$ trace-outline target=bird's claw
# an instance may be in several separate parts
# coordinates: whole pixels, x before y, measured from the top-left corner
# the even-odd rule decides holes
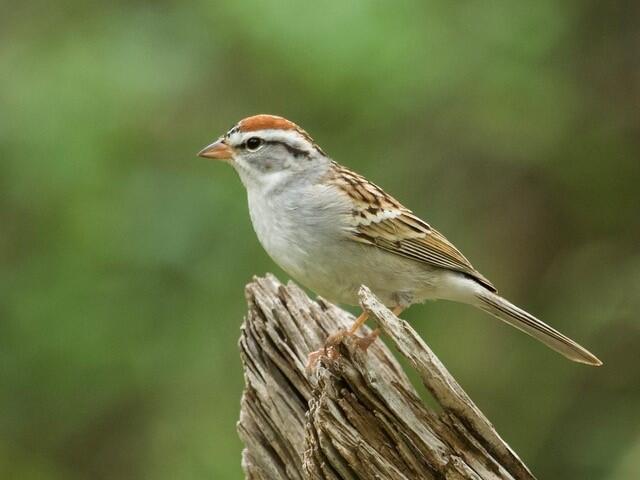
[[[370,346],[378,337],[380,333],[377,328],[370,333],[361,337],[356,336],[355,341],[357,346],[362,350],[366,352]]]
[[[342,329],[327,338],[323,347],[317,350],[312,352],[308,355],[306,369],[307,373],[311,372],[322,358],[326,358],[334,362],[340,355],[338,346],[345,337],[355,337],[354,340],[357,347],[366,352],[370,346],[379,336],[379,329],[375,329],[370,333],[361,337],[356,335],[345,329]]]

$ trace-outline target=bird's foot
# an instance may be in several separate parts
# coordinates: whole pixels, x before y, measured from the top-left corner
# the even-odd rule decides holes
[[[306,370],[308,372],[312,371],[320,360],[324,358],[334,361],[340,356],[339,345],[346,337],[354,337],[354,341],[357,347],[366,352],[370,345],[379,337],[379,331],[377,328],[368,334],[360,337],[350,330],[341,329],[327,338],[323,347],[315,351],[311,352],[308,356]]]
[[[339,356],[338,345],[345,336],[349,335],[348,331],[344,329],[340,329],[339,331],[331,335],[327,338],[323,347],[315,351],[313,351],[308,355],[306,371],[309,372],[315,368],[320,359],[327,358],[331,360],[336,360]]]
[[[357,346],[362,350],[366,352],[370,346],[378,337],[380,333],[379,329],[377,328],[370,333],[363,336],[355,336],[355,341]]]

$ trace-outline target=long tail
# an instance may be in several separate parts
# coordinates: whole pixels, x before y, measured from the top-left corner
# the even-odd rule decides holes
[[[571,360],[593,366],[599,366],[603,363],[593,354],[577,343],[530,314],[509,302],[505,299],[487,290],[476,291],[476,297],[478,301],[475,305],[490,314],[535,338],[554,350]]]

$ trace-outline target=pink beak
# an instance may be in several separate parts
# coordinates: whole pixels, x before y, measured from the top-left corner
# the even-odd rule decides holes
[[[198,156],[205,158],[220,160],[229,160],[232,158],[233,152],[232,148],[225,143],[224,140],[217,140],[217,141],[207,146],[201,150],[198,154]]]

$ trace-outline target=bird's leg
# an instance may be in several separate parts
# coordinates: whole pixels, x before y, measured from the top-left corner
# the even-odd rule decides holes
[[[348,330],[342,329],[328,337],[325,343],[325,350],[329,347],[334,347],[339,344],[341,340],[348,336],[353,336],[361,326],[365,323],[369,315],[367,311],[363,311]]]
[[[323,347],[318,350],[311,352],[308,357],[307,366],[307,371],[312,370],[322,356],[328,356],[334,359],[337,355],[337,351],[335,347],[347,336],[352,336],[365,323],[368,318],[368,312],[363,311],[348,330],[341,329],[327,338]]]
[[[321,349],[311,352],[308,357],[307,366],[307,371],[311,371],[322,357],[327,356],[334,359],[339,355],[335,347],[347,336],[354,336],[366,321],[369,315],[367,311],[363,311],[348,330],[342,329],[328,337],[324,345]],[[356,337],[356,343],[362,350],[366,351],[372,343],[376,340],[379,335],[379,329],[376,328],[370,333],[362,337]],[[401,306],[395,306],[392,311],[397,317],[405,308]]]
[[[368,318],[369,315],[367,311],[363,311],[353,324],[346,334],[348,335],[352,335],[356,333],[359,328],[365,323]]]
[[[376,340],[379,335],[379,329],[377,328],[370,333],[361,337],[357,337],[356,341],[359,347],[365,351],[367,350],[372,343]],[[404,307],[400,306],[395,306],[392,311],[394,315],[399,316],[404,309]],[[361,324],[356,327],[357,321],[356,322],[349,332],[354,333],[361,325]]]

